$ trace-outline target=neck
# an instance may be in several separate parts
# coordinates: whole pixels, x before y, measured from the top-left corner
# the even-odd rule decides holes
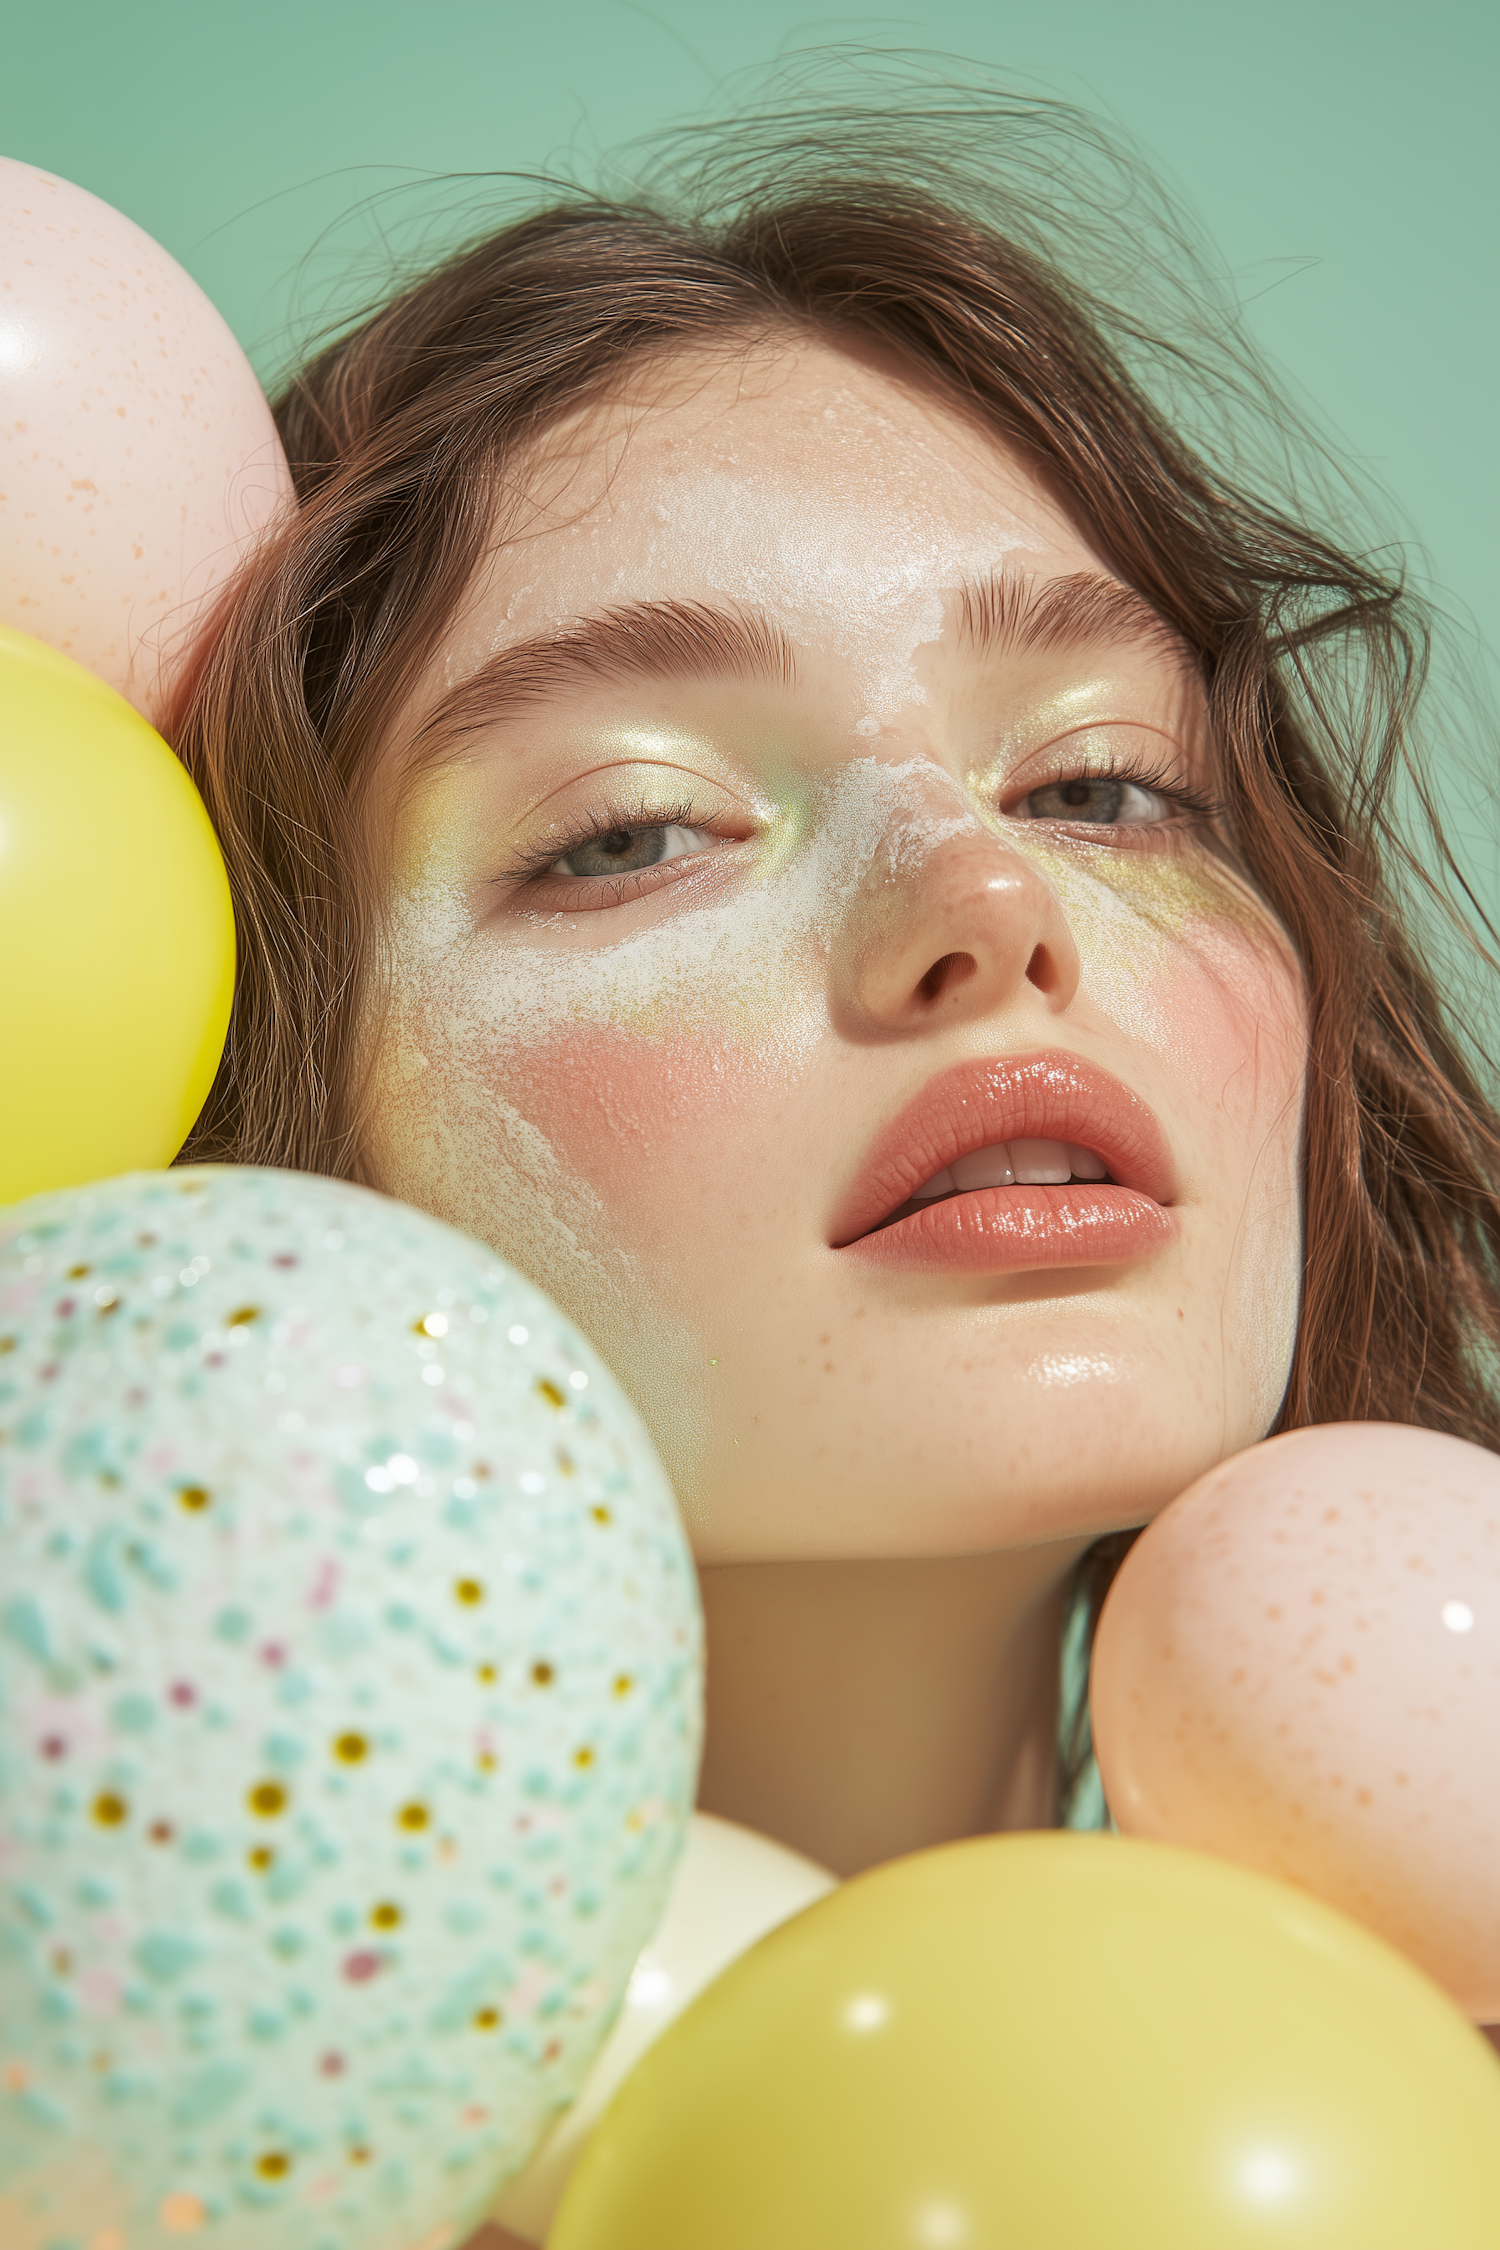
[[[911,1851],[981,1833],[1051,1825],[1054,1820],[1059,1641],[1068,1573],[1083,1541],[992,1554],[917,1561],[744,1564],[710,1567],[700,1573],[708,1635],[707,1735],[699,1798],[701,1808],[768,1834],[844,1876]]]

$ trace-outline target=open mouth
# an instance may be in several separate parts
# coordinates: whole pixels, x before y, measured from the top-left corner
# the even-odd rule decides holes
[[[1046,1052],[953,1065],[928,1082],[876,1136],[830,1230],[830,1248],[881,1266],[955,1267],[975,1271],[1014,1266],[1120,1262],[1149,1254],[1174,1236],[1175,1174],[1166,1138],[1146,1102],[1110,1074],[1074,1054]]]
[[[868,1231],[877,1232],[936,1202],[972,1191],[1015,1186],[1064,1186],[1075,1183],[1108,1183],[1111,1174],[1102,1156],[1080,1144],[1040,1138],[1018,1138],[1009,1142],[997,1142],[954,1160],[916,1188],[906,1200]]]

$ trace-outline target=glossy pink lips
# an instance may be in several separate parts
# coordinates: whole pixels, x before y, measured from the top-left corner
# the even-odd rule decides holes
[[[1045,1052],[1017,1059],[960,1064],[934,1078],[879,1136],[861,1167],[859,1182],[837,1214],[831,1246],[863,1263],[894,1268],[971,1271],[1122,1262],[1147,1256],[1171,1239],[1175,1226],[1169,1209],[1175,1190],[1171,1159],[1160,1127],[1148,1106],[1110,1075],[1066,1053]],[[887,1224],[924,1183],[961,1157],[997,1143],[1024,1137],[1081,1144],[1101,1156],[1111,1177],[1103,1182],[982,1188],[926,1204]]]

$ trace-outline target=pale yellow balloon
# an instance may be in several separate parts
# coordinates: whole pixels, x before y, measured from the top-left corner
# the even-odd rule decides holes
[[[235,953],[233,911],[222,856],[202,802],[181,763],[132,706],[80,665],[29,637],[0,627],[0,1204],[48,1189],[169,1163],[196,1120],[222,1054],[233,991]]]
[[[845,1884],[742,1955],[664,2034],[631,2074],[583,2152],[548,2239],[548,2250],[1111,2250],[1493,2250],[1500,2237],[1500,2070],[1485,2043],[1433,1984],[1381,1941],[1306,1895],[1210,1857],[1118,1837],[1041,1834],[976,1840],[890,1864]]]
[[[1219,1465],[1175,1501],[1137,1541],[1111,1591],[1095,1643],[1092,1688],[1094,1739],[1110,1805],[1122,1830],[1222,1855],[1313,1891],[1408,1953],[1479,2021],[1500,2021],[1500,1458],[1459,1438],[1405,1426],[1362,1423],[1311,1427],[1268,1440]]]

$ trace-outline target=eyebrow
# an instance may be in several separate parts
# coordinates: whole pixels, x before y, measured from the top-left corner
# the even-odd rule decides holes
[[[1042,582],[997,572],[980,579],[963,581],[958,589],[957,606],[960,639],[977,655],[990,655],[1096,647],[1144,646],[1196,672],[1200,662],[1187,642],[1144,597],[1120,581],[1098,573],[1079,573]]]
[[[410,748],[412,761],[423,764],[458,749],[471,735],[513,714],[585,685],[641,679],[754,678],[784,688],[796,683],[796,661],[792,643],[782,629],[757,610],[678,601],[649,601],[614,607],[583,618],[559,634],[539,636],[505,648],[441,698],[423,722]]]
[[[408,768],[424,767],[458,751],[472,736],[520,711],[543,704],[581,686],[634,680],[752,678],[783,688],[796,684],[796,653],[786,632],[756,608],[665,600],[624,604],[583,617],[560,633],[537,636],[498,651],[474,673],[445,693],[427,714],[407,750]],[[956,601],[959,640],[981,656],[1095,646],[1146,645],[1182,666],[1196,669],[1196,660],[1184,639],[1132,588],[1099,573],[1081,573],[1042,582],[999,572],[959,584]]]

